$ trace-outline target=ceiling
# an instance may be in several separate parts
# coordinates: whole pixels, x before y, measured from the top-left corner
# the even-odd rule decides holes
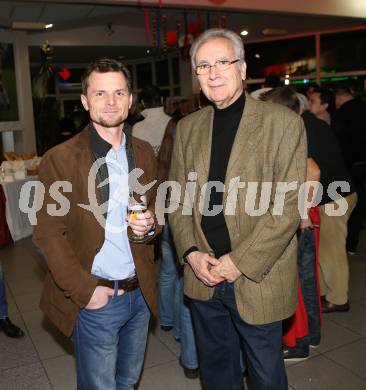
[[[143,35],[145,30],[144,8],[137,6],[101,5],[82,3],[77,4],[61,3],[50,3],[42,1],[0,1],[0,26],[5,30],[11,29],[13,22],[51,23],[55,25],[51,30],[38,31],[26,30],[30,34],[44,35],[48,40],[47,33],[96,26],[102,26],[105,35],[113,34],[115,30],[122,28],[139,28],[139,33]],[[244,38],[244,42],[253,42],[265,38],[261,31],[266,28],[277,29],[285,29],[288,35],[302,33],[347,28],[366,24],[366,19],[357,18],[326,16],[314,16],[285,13],[247,12],[241,11],[220,11],[219,6],[213,10],[207,11],[200,9],[202,20],[206,27],[209,21],[212,27],[218,17],[223,15],[227,16],[226,27],[238,32],[244,29],[249,31],[248,36]],[[160,15],[166,15],[166,31],[176,30],[177,21],[184,27],[184,17],[185,11],[188,22],[197,20],[198,10],[169,8],[163,7]],[[125,58],[139,58],[149,47],[145,43],[126,48],[123,52]],[[75,47],[68,54],[64,50],[64,55],[74,59],[77,52],[83,58],[81,44],[79,48]],[[157,11],[150,7],[150,23]],[[64,62],[69,62],[66,57]]]

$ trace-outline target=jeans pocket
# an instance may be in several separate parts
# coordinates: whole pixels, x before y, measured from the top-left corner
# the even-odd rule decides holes
[[[93,313],[94,311],[94,313],[103,311],[109,307],[112,301],[112,299],[115,297],[109,297],[107,303],[101,307],[100,308],[92,309],[84,308],[85,311]]]

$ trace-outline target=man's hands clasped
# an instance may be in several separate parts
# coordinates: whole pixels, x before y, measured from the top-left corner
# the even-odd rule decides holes
[[[187,255],[187,261],[192,268],[197,278],[202,281],[206,285],[212,287],[224,281],[232,283],[241,276],[241,273],[232,261],[229,255],[226,254],[217,259],[206,253],[195,251]]]

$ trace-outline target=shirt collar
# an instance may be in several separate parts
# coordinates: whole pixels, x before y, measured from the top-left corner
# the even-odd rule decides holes
[[[93,152],[94,152],[100,157],[105,157],[109,151],[112,147],[112,145],[103,139],[98,133],[92,123],[89,123],[88,127],[89,137],[90,144]],[[132,127],[125,121],[123,131],[124,135],[123,140],[121,146],[125,146],[128,149],[131,145],[131,141]]]

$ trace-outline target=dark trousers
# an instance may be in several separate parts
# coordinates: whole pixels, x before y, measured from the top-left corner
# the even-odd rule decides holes
[[[202,385],[204,390],[244,390],[243,376],[240,361],[241,346],[243,347],[246,358],[246,365],[252,390],[287,390],[287,380],[282,351],[282,321],[263,325],[249,325],[240,318],[236,304],[233,284],[223,283],[216,286],[213,298],[208,301],[191,300],[191,310],[197,345]]]
[[[318,290],[316,275],[316,253],[314,231],[309,229],[301,233],[298,238],[298,255],[297,260],[299,276],[304,302],[308,318],[309,333],[303,341],[302,346],[317,345],[320,343],[321,328],[320,317],[320,310]]]

